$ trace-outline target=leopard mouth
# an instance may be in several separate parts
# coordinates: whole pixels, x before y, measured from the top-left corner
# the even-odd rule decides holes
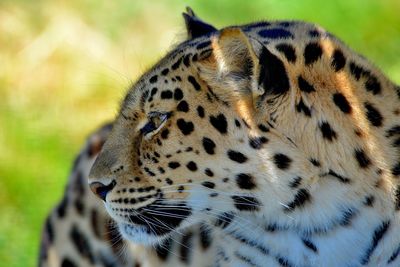
[[[191,209],[186,204],[180,203],[174,203],[173,206],[157,201],[149,205],[139,209],[127,216],[129,222],[118,223],[120,231],[125,238],[134,242],[135,243],[153,243],[167,236],[181,225],[182,222],[192,214]]]

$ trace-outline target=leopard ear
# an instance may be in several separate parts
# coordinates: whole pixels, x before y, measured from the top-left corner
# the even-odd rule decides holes
[[[212,87],[219,88],[222,94],[235,95],[242,97],[245,96],[251,96],[254,101],[261,96],[272,94],[280,94],[281,92],[289,90],[289,80],[283,62],[266,47],[260,42],[247,36],[240,28],[226,28],[217,36],[212,37],[212,53],[208,58],[201,60],[199,69],[201,78]]]
[[[185,21],[188,39],[190,39],[209,34],[217,31],[217,29],[213,26],[204,22],[199,18],[196,15],[190,7],[186,7],[186,13],[181,14],[183,15]]]

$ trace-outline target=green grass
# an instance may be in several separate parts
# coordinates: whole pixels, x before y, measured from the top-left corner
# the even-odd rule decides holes
[[[219,27],[265,19],[300,19],[318,23],[338,36],[357,51],[366,56],[377,65],[395,81],[400,83],[400,62],[399,58],[400,32],[400,2],[396,0],[366,1],[345,0],[337,1],[240,0],[158,1],[132,1],[128,0],[99,2],[94,0],[53,1],[3,0],[0,4],[0,214],[0,261],[2,266],[35,266],[42,222],[48,212],[60,198],[74,157],[88,133],[102,123],[114,117],[120,100],[129,84],[149,66],[156,61],[174,44],[185,37],[181,13],[188,4],[203,18]]]

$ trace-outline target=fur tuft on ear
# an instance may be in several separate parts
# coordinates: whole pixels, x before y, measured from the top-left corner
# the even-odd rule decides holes
[[[289,91],[290,87],[290,83],[284,63],[273,51],[256,39],[250,38],[239,28],[234,27],[221,30],[220,34],[211,37],[212,51],[211,56],[200,61],[200,76],[211,86],[220,89],[221,94],[230,96],[251,97],[253,104],[266,97],[271,96],[283,95]]]
[[[218,31],[215,27],[209,24],[204,22],[199,18],[196,15],[190,7],[187,7],[186,10],[187,13],[182,13],[183,16],[185,21],[188,38],[189,39],[195,38],[203,35],[207,35],[211,33]]]
[[[210,57],[200,62],[200,75],[209,85],[226,92],[220,92],[224,95],[234,95],[242,97],[244,96],[253,98],[257,98],[264,93],[264,88],[258,85],[260,63],[259,65],[259,58],[256,51],[261,50],[261,45],[257,42],[253,42],[238,28],[225,28],[218,36],[212,37],[212,53]]]

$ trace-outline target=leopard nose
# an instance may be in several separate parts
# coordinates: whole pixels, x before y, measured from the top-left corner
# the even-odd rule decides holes
[[[93,182],[89,185],[92,192],[98,197],[104,201],[106,200],[106,197],[109,192],[114,188],[116,184],[115,180],[113,180],[110,184],[106,185],[102,184],[104,183],[97,182]]]

